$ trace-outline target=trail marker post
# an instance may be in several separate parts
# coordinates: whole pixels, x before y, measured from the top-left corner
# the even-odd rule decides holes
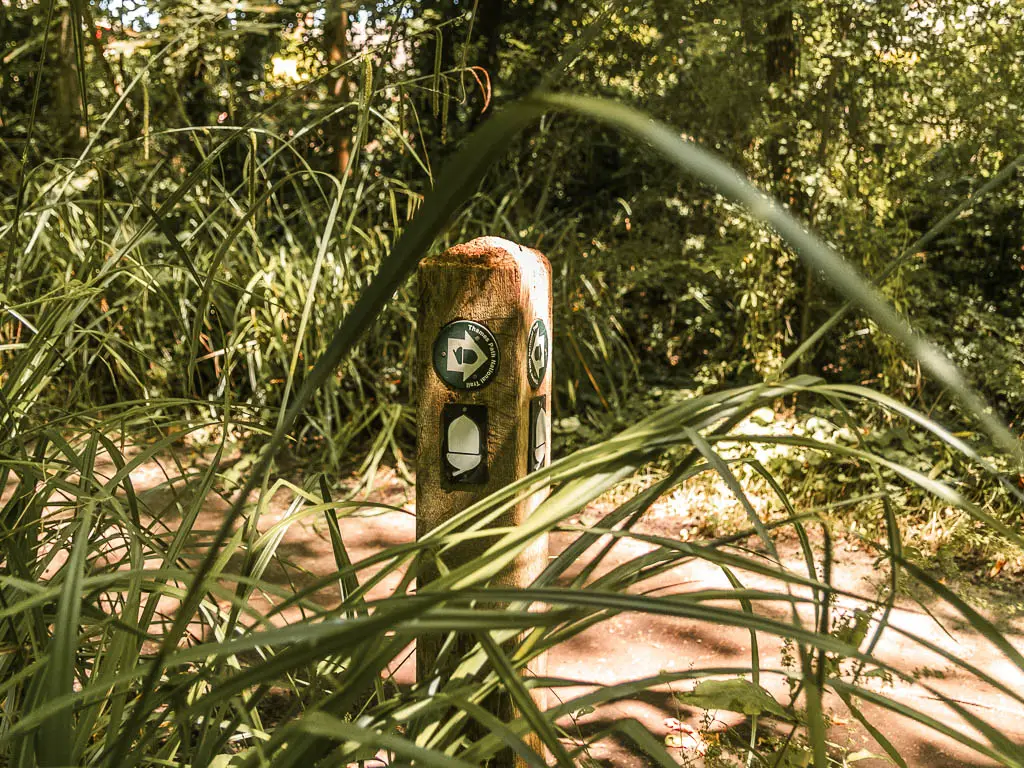
[[[418,382],[419,388],[416,506],[418,539],[477,501],[550,463],[551,353],[551,267],[543,254],[500,238],[485,237],[452,248],[440,255],[422,261],[419,270]],[[495,581],[508,586],[528,586],[547,565],[548,543],[545,536],[532,543]],[[420,636],[417,646],[418,677],[435,668],[443,637]],[[495,522],[496,527],[522,524],[547,494],[540,491],[521,502]],[[475,540],[445,554],[445,567],[453,569],[482,553],[493,541]],[[421,585],[437,574],[420,574]],[[458,651],[446,669],[458,664]],[[532,668],[533,674],[543,674],[544,669]]]

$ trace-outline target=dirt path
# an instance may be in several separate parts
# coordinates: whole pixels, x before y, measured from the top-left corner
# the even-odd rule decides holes
[[[548,675],[611,684],[674,670],[708,666],[749,666],[751,640],[748,631],[700,622],[623,613],[569,641],[550,654]],[[1024,708],[1000,695],[938,655],[928,651],[893,630],[886,631],[879,646],[879,656],[903,671],[917,671],[930,687],[998,726],[1013,740],[1024,745]],[[913,600],[901,599],[892,617],[891,626],[915,634],[982,669],[1015,689],[1024,688],[1022,672],[939,600],[920,608]],[[714,743],[717,734],[728,728],[744,729],[743,718],[729,713],[709,713],[679,705],[668,688],[606,706],[565,725],[570,732],[593,733],[627,717],[636,719],[660,739],[670,733],[666,720],[673,717],[703,734],[687,744]],[[412,490],[391,474],[382,473],[371,498],[406,510],[342,518],[342,535],[352,560],[357,561],[390,546],[413,540],[415,529]],[[923,768],[989,765],[949,738],[878,708],[866,706],[863,711],[892,740],[909,766]],[[333,571],[334,557],[325,525],[306,521],[290,528],[278,551],[298,569],[276,575],[298,587]],[[884,573],[877,572],[872,555],[841,543],[835,549],[834,584],[858,594],[873,595]],[[721,570],[704,561],[691,561],[644,585],[663,594],[730,585]],[[877,691],[968,733],[971,729],[923,686],[877,682]],[[829,735],[837,753],[883,752],[834,696],[826,701],[836,723]],[[144,466],[132,476],[150,510],[164,509],[165,524],[174,525],[170,495],[159,469]],[[646,766],[624,743],[606,738],[589,753],[595,765]],[[640,524],[639,531],[674,537],[693,520],[661,509]],[[1024,652],[1024,613],[1019,606],[1001,611],[997,619],[1010,641]],[[602,567],[602,572],[652,549],[636,540],[620,540]],[[781,668],[785,651],[777,638],[759,634],[761,667]],[[197,527],[213,529],[227,505],[215,498],[208,503]],[[783,680],[766,676],[761,683],[782,700],[788,694]],[[414,670],[410,660],[393,670],[397,683],[412,683]],[[576,535],[561,532],[551,537],[551,556],[558,554]],[[741,573],[745,586],[777,589],[779,583]],[[286,502],[272,504],[260,527],[280,521]],[[702,765],[703,761],[694,749],[675,750],[682,764]],[[798,546],[782,541],[782,556],[798,570]],[[996,602],[1006,605],[1016,601],[1012,594],[991,592]],[[860,759],[854,764],[866,768],[889,764],[879,759]],[[381,595],[396,587],[397,573],[377,590]],[[597,510],[591,510],[579,520],[586,525],[597,518]],[[559,695],[572,697],[587,688],[561,690]],[[839,610],[856,607],[839,601]]]

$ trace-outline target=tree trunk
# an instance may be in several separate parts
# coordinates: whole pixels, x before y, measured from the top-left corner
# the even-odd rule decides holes
[[[349,39],[350,17],[343,1],[336,0],[331,5],[325,19],[325,50],[328,66],[332,68],[338,67],[349,57]],[[340,117],[336,117],[328,125],[326,129],[329,150],[333,157],[333,169],[340,176],[348,174],[351,157],[351,138],[349,128]],[[337,107],[351,98],[351,81],[343,70],[339,70],[334,74],[331,88],[332,106]]]
[[[790,0],[782,0],[768,10],[765,43],[765,70],[769,96],[769,113],[773,123],[783,127],[767,137],[765,148],[767,164],[773,191],[797,215],[806,214],[806,197],[793,177],[790,155],[796,148],[795,116],[793,106],[793,87],[797,72],[797,44],[795,35],[793,7]],[[808,336],[810,324],[810,310],[814,289],[813,272],[799,262],[792,265],[792,281],[796,285],[794,314],[799,314],[799,324],[795,340],[798,345]],[[801,372],[807,369],[807,356],[798,361]],[[785,327],[791,328],[789,319],[792,315],[787,309]],[[782,349],[787,347],[783,331]]]
[[[81,147],[86,135],[82,101],[78,79],[78,66],[73,25],[76,21],[70,8],[61,16],[58,45],[57,108],[58,130],[60,151],[66,154],[76,154]]]
[[[771,112],[778,116],[790,112],[793,82],[796,74],[797,58],[797,49],[794,31],[794,17],[791,5],[787,2],[782,2],[771,10],[767,24],[765,49],[766,77],[769,88],[769,103]],[[769,138],[766,144],[767,161],[773,184],[778,194],[791,205],[795,204],[794,193],[787,154],[791,147],[787,136],[774,135]]]
[[[479,62],[467,61],[468,66],[477,63],[486,71],[487,77],[484,86],[490,91],[479,94],[479,108],[474,111],[471,123],[475,125],[484,115],[484,110],[500,83],[500,61],[499,57],[501,32],[505,8],[504,0],[480,0],[475,25],[477,30],[476,39],[482,42]]]

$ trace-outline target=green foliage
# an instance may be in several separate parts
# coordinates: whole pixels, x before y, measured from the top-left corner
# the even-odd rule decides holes
[[[76,3],[4,3],[0,26],[2,292],[0,306],[0,756],[11,765],[313,765],[368,761],[382,749],[395,762],[481,766],[507,749],[541,765],[531,733],[565,766],[589,746],[563,744],[559,718],[669,683],[696,681],[696,704],[734,707],[754,717],[788,711],[763,696],[762,675],[790,681],[815,764],[826,764],[824,693],[835,691],[898,764],[883,729],[856,708],[864,701],[943,733],[1002,766],[1021,766],[1019,748],[987,722],[918,681],[974,730],[962,731],[864,685],[868,674],[911,680],[876,653],[893,601],[848,594],[831,582],[829,518],[856,502],[873,503],[879,551],[894,584],[909,578],[955,612],[1019,670],[1024,658],[989,621],[905,556],[896,511],[909,493],[941,504],[1019,547],[1018,526],[974,492],[995,487],[1005,508],[1019,509],[1021,494],[999,471],[1019,469],[1014,437],[942,351],[915,334],[905,318],[929,294],[935,322],[948,310],[916,267],[878,290],[860,275],[890,266],[934,214],[1005,163],[1015,127],[1017,77],[1018,8],[942,6],[938,15],[901,13],[901,4],[651,4],[647,8],[509,2],[507,17],[478,13],[471,31],[458,3],[433,2],[410,14],[390,3],[328,7],[155,3],[141,7]],[[361,449],[367,478],[389,452],[400,466],[412,432],[413,268],[438,244],[485,233],[527,240],[552,254],[558,271],[559,408],[591,430],[580,449],[469,508],[422,539],[352,562],[339,521],[368,507],[311,474],[298,485],[274,470],[288,450],[338,463]],[[753,638],[748,667],[688,669],[595,689],[540,712],[519,673],[543,652],[626,610],[742,628]],[[836,304],[824,285],[865,312],[817,352],[843,376],[879,372],[890,391],[907,391],[908,355],[995,446],[1000,466],[922,412],[869,388],[790,374],[783,361]],[[748,521],[742,532],[699,544],[636,533],[634,524],[655,501],[696,476],[715,476],[734,494]],[[578,536],[527,591],[491,583],[519,553],[635,472],[657,465],[664,473]],[[995,267],[949,335],[957,362],[1014,366],[1018,356],[968,344],[973,317],[987,316],[988,341],[1011,335],[1019,297],[1001,289]],[[428,669],[410,690],[394,686],[389,670],[415,639],[440,633],[471,641],[452,678]],[[284,531],[304,518],[324,519],[337,571],[302,587],[281,546]],[[791,493],[786,463],[815,455],[851,473],[850,492],[813,501]],[[722,568],[732,587],[654,596],[644,589],[655,576],[695,558]],[[676,377],[685,368],[701,387],[634,419],[638,381]],[[487,552],[413,591],[415,576],[466,539],[493,532]],[[491,532],[497,511],[550,485],[555,490],[524,527]],[[910,632],[907,638],[1021,705],[1022,693]],[[770,431],[768,415],[784,400],[821,412],[805,431]],[[157,490],[172,497],[173,516],[137,485],[132,472],[158,461],[175,464]],[[637,721],[611,728],[660,765],[674,760]],[[764,669],[756,649],[759,632],[790,641],[792,667]],[[937,252],[948,261],[966,239],[991,249],[993,233],[965,234],[944,220]],[[642,541],[646,553],[605,573],[606,538]],[[835,596],[862,600],[878,623],[833,622]],[[744,489],[756,474],[785,513],[763,520]],[[806,573],[784,567],[775,541],[787,529],[803,543]],[[529,91],[540,81],[589,94],[626,95],[649,114],[589,95]],[[520,712],[501,720],[484,705],[496,690],[509,692]],[[180,456],[185,436],[210,446],[201,462]],[[1000,221],[1015,220],[1011,191],[992,203]],[[244,461],[227,467],[233,438],[248,438]],[[772,589],[744,588],[738,573],[771,579]],[[289,715],[272,716],[273,691],[285,691]],[[269,527],[265,514],[283,496],[287,512]],[[393,576],[396,588],[370,600],[369,590]],[[999,104],[983,127],[972,116],[986,104]],[[202,516],[210,503],[221,502],[213,531]],[[506,109],[474,126],[490,101]],[[808,527],[824,530],[821,550],[811,547]],[[1000,268],[1016,265],[1007,235]],[[616,411],[621,431],[593,413]],[[952,457],[937,473],[930,456]]]
[[[766,714],[784,718],[788,716],[786,712],[768,691],[743,678],[727,680],[706,680],[701,682],[690,692],[677,694],[677,698],[685,704],[711,710],[721,709],[747,715],[759,715]]]

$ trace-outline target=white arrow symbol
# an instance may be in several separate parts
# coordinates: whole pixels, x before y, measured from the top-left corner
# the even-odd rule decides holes
[[[484,352],[472,338],[467,330],[463,339],[447,338],[447,371],[452,372],[461,372],[465,383],[480,368],[485,364],[486,360]],[[471,353],[472,361],[466,359]]]

